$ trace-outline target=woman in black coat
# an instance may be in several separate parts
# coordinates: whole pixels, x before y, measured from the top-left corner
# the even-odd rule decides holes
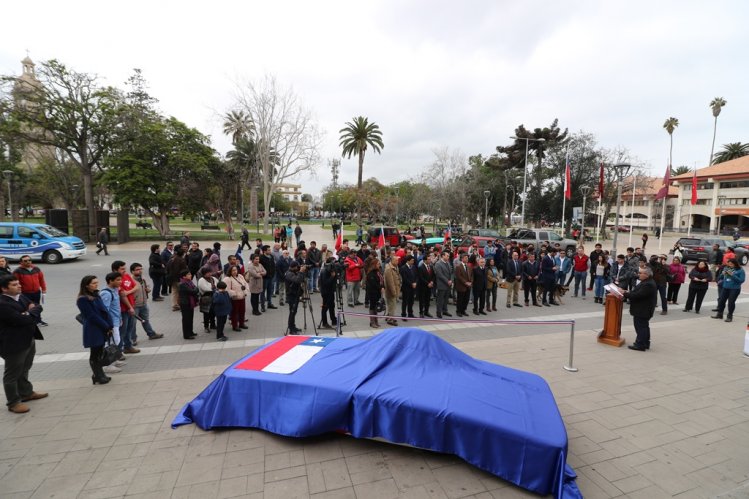
[[[83,346],[90,349],[89,363],[93,372],[92,379],[93,384],[107,384],[111,378],[105,375],[100,361],[102,356],[103,350],[108,338],[112,335],[113,325],[106,308],[99,295],[98,288],[98,279],[92,275],[87,275],[81,281],[77,302],[77,306],[83,319]]]
[[[183,338],[192,340],[197,336],[193,331],[194,310],[198,303],[199,295],[199,291],[192,279],[192,274],[186,269],[181,271],[179,275],[180,279],[178,285],[178,303],[182,318],[182,328]]]
[[[149,265],[149,275],[153,282],[153,286],[152,297],[153,301],[163,301],[163,299],[160,295],[164,280],[166,277],[166,267],[162,259],[159,251],[160,247],[157,243],[150,246],[151,252],[148,259]]]
[[[694,304],[695,313],[699,313],[703,299],[709,287],[708,283],[712,281],[713,277],[705,260],[699,260],[695,268],[690,271],[689,276],[690,282],[688,290],[688,297],[683,312],[690,312]]]
[[[370,327],[379,328],[377,313],[377,306],[382,297],[384,289],[384,281],[380,262],[376,257],[369,256],[365,265],[366,281],[366,295],[369,305],[369,314],[374,317],[370,317]]]

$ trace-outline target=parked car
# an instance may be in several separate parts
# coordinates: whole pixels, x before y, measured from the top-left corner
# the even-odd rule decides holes
[[[554,231],[545,229],[521,229],[514,229],[508,237],[503,239],[507,241],[515,241],[520,244],[533,244],[537,249],[542,242],[548,241],[553,245],[559,243],[560,247],[568,251],[574,251],[578,242],[572,239],[563,238]]]
[[[400,245],[401,241],[411,240],[415,237],[411,235],[402,235],[397,227],[390,227],[387,226],[383,227],[373,227],[368,230],[369,243],[374,244],[378,242],[381,231],[384,231],[384,236],[386,244],[388,244],[392,247]]]
[[[484,257],[484,250],[487,245],[494,242],[497,238],[492,237],[474,236],[469,236],[464,237],[454,244],[454,247],[459,251],[467,251],[476,243],[477,243],[479,254]]]
[[[717,243],[722,251],[729,247],[733,249],[739,262],[742,266],[749,263],[749,249],[733,242],[724,239],[714,238],[682,237],[676,242],[681,246],[684,257],[682,263],[704,259],[708,260],[712,254],[712,246]]]
[[[467,231],[467,235],[474,236],[488,237],[498,239],[502,237],[498,231],[491,229],[471,229]]]
[[[65,259],[73,259],[86,255],[86,244],[77,237],[69,235],[49,225],[17,222],[5,222],[0,224],[0,253],[10,261],[19,260],[23,255],[28,255],[34,260],[40,260],[50,264],[56,264]]]

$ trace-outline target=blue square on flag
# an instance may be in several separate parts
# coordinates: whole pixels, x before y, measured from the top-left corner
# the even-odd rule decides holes
[[[326,346],[335,340],[335,338],[325,337],[311,337],[302,343],[302,345],[311,346],[325,347]]]

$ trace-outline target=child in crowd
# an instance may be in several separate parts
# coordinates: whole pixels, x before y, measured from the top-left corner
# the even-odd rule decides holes
[[[232,309],[232,305],[231,298],[226,290],[227,286],[225,282],[219,280],[213,295],[213,311],[215,315],[217,336],[217,341],[227,341],[227,338],[224,334],[224,328]]]

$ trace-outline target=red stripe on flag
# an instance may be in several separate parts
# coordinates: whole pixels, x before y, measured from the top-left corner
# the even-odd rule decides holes
[[[697,183],[696,170],[695,168],[693,175],[691,189],[691,205],[696,205],[697,203],[698,198],[697,191]]]
[[[262,370],[282,355],[298,345],[309,339],[307,336],[286,336],[246,359],[235,367],[236,369],[251,370]]]

